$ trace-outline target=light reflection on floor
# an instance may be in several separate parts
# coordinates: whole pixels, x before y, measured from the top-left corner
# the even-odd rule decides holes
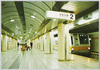
[[[22,51],[19,49],[18,51],[18,48],[13,49],[9,50],[6,52],[1,52],[1,68],[4,69],[98,69],[99,67],[99,61],[98,59],[94,59],[82,56],[71,54],[71,56],[70,56],[72,60],[73,61],[58,61],[58,55],[57,51],[52,51],[55,53],[51,54],[45,54],[45,51],[41,51],[38,49],[33,48],[32,50],[26,51]]]

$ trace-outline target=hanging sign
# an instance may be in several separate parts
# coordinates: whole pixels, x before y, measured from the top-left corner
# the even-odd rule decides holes
[[[51,18],[62,19],[71,20],[75,20],[75,14],[71,13],[58,12],[54,11],[46,11],[46,18]]]

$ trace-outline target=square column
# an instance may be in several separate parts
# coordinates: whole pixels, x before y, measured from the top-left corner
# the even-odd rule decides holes
[[[12,48],[14,48],[14,39],[12,37]]]
[[[51,53],[50,41],[50,32],[47,32],[46,35],[46,53]]]
[[[7,39],[6,35],[2,35],[1,45],[1,49],[2,51],[6,51],[7,49]]]
[[[11,39],[12,38],[8,37],[7,42],[7,48],[9,51],[10,47]]]
[[[36,39],[36,48],[38,48],[38,39]]]
[[[44,50],[46,50],[46,35],[43,35],[43,42]]]
[[[66,60],[72,60],[71,57],[71,48],[70,50],[71,44],[71,34],[69,32],[70,29],[74,27],[74,24],[72,23],[68,23],[70,24],[66,24],[65,27],[65,37],[66,35],[65,39],[67,39],[65,41],[66,45],[65,43],[66,51]]]
[[[65,60],[65,24],[61,23],[59,24],[58,25],[58,60]]]
[[[44,50],[43,41],[43,35],[41,36],[40,47],[41,47],[40,50]]]
[[[35,48],[35,40],[33,40],[33,48]]]
[[[53,32],[52,34],[53,29],[50,33],[51,44],[50,42],[51,46],[50,44],[51,48],[51,53],[53,53]]]

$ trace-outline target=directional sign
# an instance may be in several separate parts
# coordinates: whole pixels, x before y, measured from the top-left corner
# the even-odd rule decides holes
[[[54,11],[46,11],[46,18],[50,18],[53,19],[51,18],[62,19],[71,20],[75,20],[75,14],[71,13],[58,12]]]

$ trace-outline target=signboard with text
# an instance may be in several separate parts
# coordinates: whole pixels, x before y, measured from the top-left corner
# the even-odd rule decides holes
[[[71,13],[58,12],[54,11],[46,11],[46,18],[51,18],[62,19],[71,20],[75,20],[75,14]]]

